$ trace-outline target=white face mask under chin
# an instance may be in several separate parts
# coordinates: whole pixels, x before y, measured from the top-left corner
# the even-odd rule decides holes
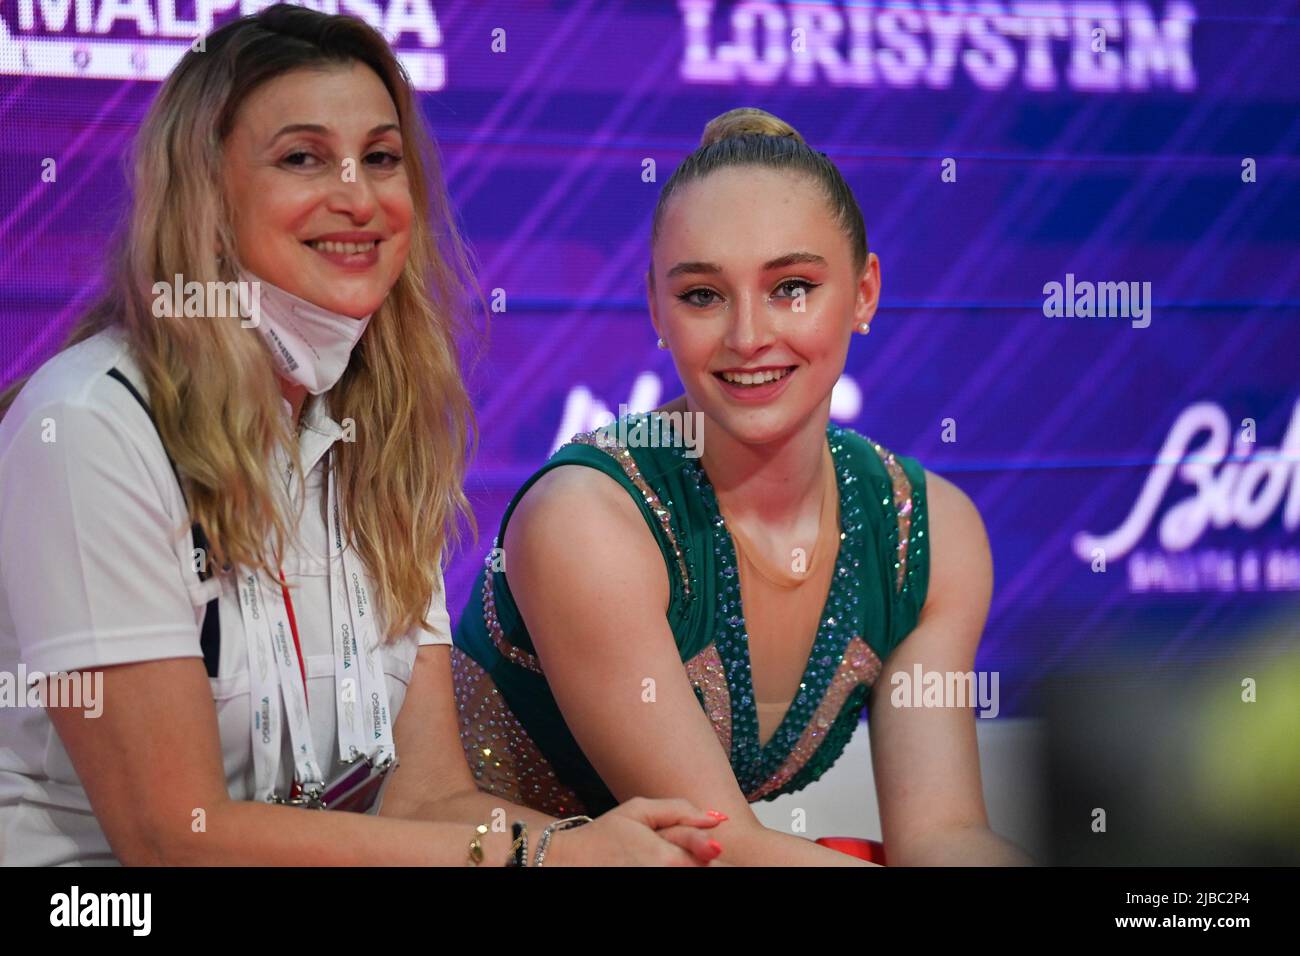
[[[252,327],[257,329],[270,351],[279,373],[285,378],[302,386],[313,395],[322,394],[334,386],[347,368],[351,353],[364,332],[373,314],[358,319],[320,307],[242,269],[239,274],[241,296]]]

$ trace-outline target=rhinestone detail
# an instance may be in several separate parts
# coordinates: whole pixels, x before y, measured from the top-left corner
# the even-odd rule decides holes
[[[453,646],[451,650],[453,685],[459,715],[461,740],[469,766],[479,789],[500,796],[502,800],[527,806],[556,817],[585,813],[582,802],[574,791],[560,782],[555,772],[509,707],[486,671],[460,649]]]
[[[821,737],[799,753],[795,748],[826,694],[853,636],[862,631],[860,597],[865,520],[852,464],[845,446],[844,429],[830,423],[826,432],[836,471],[840,501],[841,544],[818,631],[796,696],[767,744],[761,743],[752,689],[752,673],[734,547],[711,484],[698,460],[688,460],[691,479],[697,483],[712,527],[714,552],[720,580],[714,625],[715,643],[728,688],[731,705],[731,764],[743,793],[758,793],[777,772],[787,772],[791,778],[819,747]]]
[[[686,662],[685,667],[688,676],[702,698],[704,709],[711,722],[724,751],[730,755],[732,734],[731,723],[731,698],[722,663],[715,644],[711,644]]]
[[[785,786],[812,758],[823,742],[827,732],[838,718],[849,696],[860,686],[868,688],[873,686],[882,668],[882,664],[875,652],[856,634],[850,641],[826,692],[804,729],[802,734],[779,770],[757,789],[747,794],[747,798],[751,803]]]
[[[482,599],[484,618],[487,631],[499,653],[513,663],[539,674],[543,673],[538,658],[526,650],[510,643],[505,636],[496,612],[493,585],[494,575],[492,567],[492,555],[490,552],[485,562],[485,569]]]
[[[673,529],[670,510],[644,478],[636,460],[627,447],[621,444],[605,428],[575,435],[567,444],[585,444],[596,448],[610,455],[619,465],[641,495],[646,504],[655,516],[674,554],[683,592],[689,599],[691,592],[690,580],[686,562],[678,538]],[[649,417],[647,412],[641,417]],[[631,421],[639,416],[631,416]]]
[[[925,515],[920,491],[913,488],[907,474],[892,452],[876,442],[868,440],[880,458],[889,475],[892,487],[892,503],[897,517],[897,527],[891,531],[891,539],[895,545],[896,593],[907,592],[915,576],[915,561],[909,561],[909,551],[913,559],[919,559],[923,552],[924,525]],[[891,500],[882,498],[882,505],[888,507]]]

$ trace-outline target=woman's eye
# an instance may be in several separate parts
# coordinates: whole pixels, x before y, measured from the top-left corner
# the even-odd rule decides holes
[[[382,151],[374,151],[367,155],[367,160],[370,164],[383,169],[393,169],[400,165],[402,161],[402,156],[400,155],[380,150]]]
[[[299,150],[286,155],[281,162],[292,167],[305,168],[309,165],[308,160],[314,160],[317,158],[307,151]]]
[[[378,150],[368,153],[365,157],[365,163],[371,167],[384,170],[391,170],[401,165],[402,159],[401,155],[382,150]],[[298,169],[313,168],[320,164],[321,160],[313,154],[304,150],[297,150],[286,155],[281,162],[285,165]]]
[[[717,298],[717,294],[712,290],[705,288],[698,288],[685,291],[677,295],[678,299],[696,307],[703,307],[712,304],[713,300]]]

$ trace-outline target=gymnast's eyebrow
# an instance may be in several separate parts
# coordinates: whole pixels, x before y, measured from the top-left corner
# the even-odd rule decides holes
[[[811,252],[791,252],[770,260],[763,265],[762,271],[771,271],[797,264],[827,265],[824,257]],[[715,263],[699,261],[685,261],[678,263],[668,270],[666,277],[670,279],[677,275],[686,274],[719,274],[724,270]]]
[[[763,271],[771,271],[798,264],[811,264],[825,266],[827,261],[821,256],[814,253],[800,251],[789,253],[771,260],[764,264]]]
[[[678,263],[668,270],[665,277],[670,279],[680,274],[717,274],[722,271],[721,267],[713,263],[698,261],[684,261]]]

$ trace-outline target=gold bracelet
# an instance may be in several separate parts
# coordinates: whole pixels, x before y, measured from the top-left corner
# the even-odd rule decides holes
[[[475,835],[470,843],[468,857],[466,863],[467,866],[477,866],[482,863],[484,856],[482,845],[482,837],[488,833],[489,829],[487,825],[481,824],[475,828]]]
[[[515,821],[512,825],[512,837],[511,855],[504,866],[511,867],[524,867],[528,866],[527,847],[527,823],[523,821]]]

